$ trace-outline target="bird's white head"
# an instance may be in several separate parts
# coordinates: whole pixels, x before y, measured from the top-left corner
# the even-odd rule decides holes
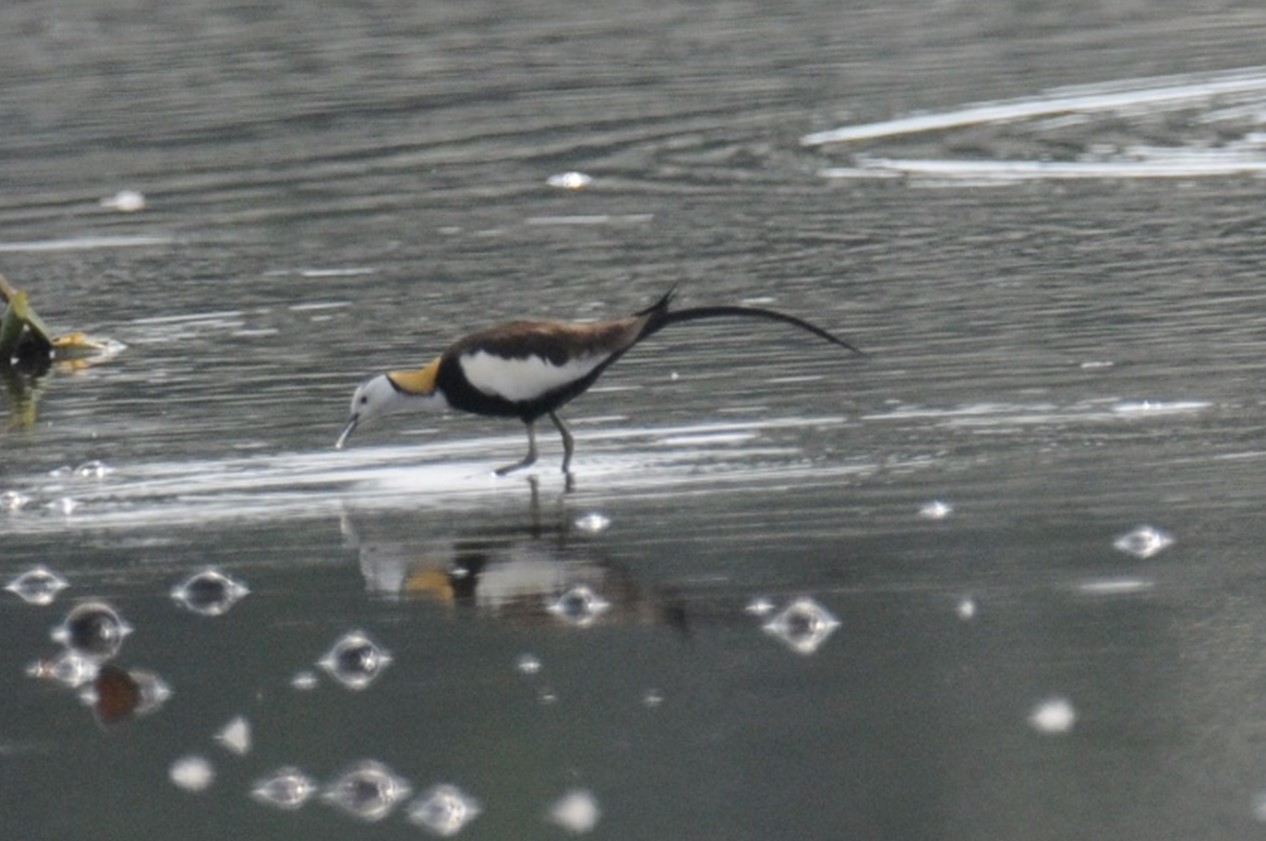
[[[336,448],[342,448],[347,440],[359,425],[378,416],[408,411],[435,411],[447,409],[448,405],[443,393],[436,385],[439,363],[438,359],[423,368],[413,371],[397,371],[375,376],[359,385],[353,395],[348,420],[336,443]]]

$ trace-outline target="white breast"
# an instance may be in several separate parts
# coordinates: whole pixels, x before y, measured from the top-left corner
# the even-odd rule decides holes
[[[459,365],[468,382],[484,394],[501,397],[514,402],[530,401],[548,392],[582,378],[591,372],[606,359],[607,355],[588,355],[574,358],[561,365],[554,365],[542,358],[534,357],[508,359],[482,351],[459,356]]]

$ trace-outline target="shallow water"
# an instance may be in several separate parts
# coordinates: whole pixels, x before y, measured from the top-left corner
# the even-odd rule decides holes
[[[591,793],[600,837],[1229,838],[1261,832],[1266,761],[1254,747],[1263,690],[1262,522],[1261,186],[1264,14],[1253,5],[1208,1],[1180,10],[1121,3],[743,6],[614,5],[437,8],[407,4],[207,10],[197,3],[9,5],[0,23],[22,36],[4,55],[0,272],[29,291],[46,321],[127,345],[100,365],[55,369],[30,392],[8,390],[0,463],[2,575],[46,564],[71,584],[45,607],[0,592],[1,670],[11,685],[0,714],[0,807],[6,837],[342,838],[365,827],[318,795],[292,812],[253,799],[256,782],[291,765],[323,787],[361,760],[384,762],[412,791],[372,833],[415,838],[405,805],[438,783],[456,784],[480,809],[460,837],[561,837],[551,806],[575,790]],[[360,430],[346,451],[333,448],[354,385],[370,372],[422,363],[463,332],[521,314],[595,318],[643,307],[678,281],[683,305],[749,302],[807,317],[867,350],[861,359],[775,325],[715,321],[664,332],[627,356],[565,413],[577,436],[574,488],[557,471],[562,447],[543,424],[541,462],[524,476],[493,477],[526,446],[518,423],[466,417],[397,417]],[[172,694],[149,714],[106,727],[71,689],[25,673],[61,649],[48,635],[76,604],[109,603],[130,626],[115,664],[157,674]],[[358,629],[390,657],[364,689],[347,688],[318,664],[342,635]],[[250,587],[223,615],[203,616],[172,599],[173,588],[212,565]],[[1142,525],[1174,540],[1146,558],[1113,545]],[[248,751],[230,752],[215,735],[238,715],[251,724]],[[101,204],[125,189],[145,194],[136,213]],[[551,186],[549,178],[576,170],[594,179],[582,190]],[[190,755],[208,759],[215,777],[196,792],[198,763],[175,766]]]

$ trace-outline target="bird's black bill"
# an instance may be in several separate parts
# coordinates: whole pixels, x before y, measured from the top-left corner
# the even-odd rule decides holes
[[[338,438],[335,445],[336,449],[341,449],[358,425],[359,420],[356,416],[352,416],[348,421]]]

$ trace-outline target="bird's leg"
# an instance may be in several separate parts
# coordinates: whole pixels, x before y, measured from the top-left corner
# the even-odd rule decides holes
[[[560,433],[564,448],[564,458],[562,464],[562,473],[570,475],[569,466],[574,450],[574,439],[568,427],[553,410],[548,413],[551,420]]]
[[[496,469],[495,474],[499,476],[503,476],[515,471],[532,465],[537,460],[537,449],[533,422],[526,422],[526,426],[529,446],[526,456],[520,461],[510,465]]]

